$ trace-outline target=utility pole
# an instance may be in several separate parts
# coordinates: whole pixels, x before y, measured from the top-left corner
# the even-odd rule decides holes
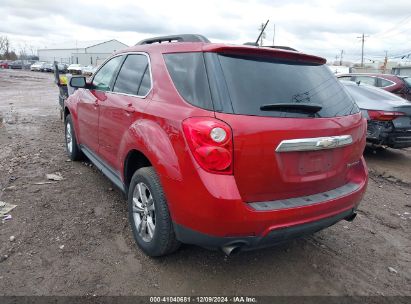
[[[367,37],[369,36],[365,36],[364,33],[363,33],[361,37],[356,37],[359,39],[361,39],[362,43],[361,61],[361,67],[364,67],[364,42],[366,37]]]
[[[340,66],[342,66],[342,63],[344,50],[341,50],[340,57]]]
[[[385,74],[387,66],[388,60],[388,51],[385,51],[385,57],[383,67],[383,73]]]
[[[276,27],[274,23],[273,27],[274,31],[273,32],[273,46],[275,46],[275,41]]]

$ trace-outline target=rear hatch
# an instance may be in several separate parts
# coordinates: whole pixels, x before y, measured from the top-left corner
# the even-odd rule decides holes
[[[292,53],[289,59],[283,52],[277,57],[275,52],[270,56],[268,52],[262,55],[250,54],[235,54],[227,52],[205,54],[213,102],[216,112],[216,117],[226,122],[232,127],[234,143],[234,174],[242,199],[248,202],[266,201],[310,195],[334,189],[349,183],[349,169],[361,158],[365,143],[366,124],[354,102],[327,67],[318,58]]]
[[[232,127],[233,141],[233,173],[243,200],[247,202],[265,201],[304,196],[324,192],[341,187],[350,182],[350,173],[361,158],[365,143],[366,121],[362,118],[357,106],[325,64],[324,59],[299,53],[265,48],[245,47],[231,47],[220,45],[205,45],[202,53],[171,53],[164,56],[169,71],[175,85],[181,96],[194,106],[213,111],[216,118],[228,123]]]

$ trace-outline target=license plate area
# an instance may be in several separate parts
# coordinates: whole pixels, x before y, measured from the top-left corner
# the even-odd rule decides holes
[[[411,131],[411,117],[405,116],[401,117],[400,117],[393,120],[394,127],[400,129],[406,129],[410,131]]]
[[[303,176],[311,174],[316,174],[325,172],[329,171],[332,167],[333,163],[332,151],[326,151],[328,152],[321,151],[316,152],[302,152],[298,164],[298,173]]]
[[[296,183],[301,182],[316,181],[328,178],[335,175],[338,170],[339,164],[344,163],[343,149],[331,149],[329,150],[296,152],[278,153],[276,156],[282,178],[286,182]]]

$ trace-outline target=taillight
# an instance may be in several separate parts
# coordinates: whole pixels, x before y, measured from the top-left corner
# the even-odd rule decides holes
[[[368,109],[368,114],[371,120],[385,121],[389,121],[393,120],[398,117],[403,116],[406,114],[402,112],[389,111],[369,110]]]
[[[205,117],[194,117],[183,120],[183,129],[186,140],[191,151],[195,159],[201,168],[209,172],[221,174],[233,174],[232,164],[233,152],[232,132],[230,126],[222,121],[213,118]]]

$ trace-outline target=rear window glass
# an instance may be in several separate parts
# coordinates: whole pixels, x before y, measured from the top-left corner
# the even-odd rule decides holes
[[[177,53],[164,55],[167,68],[177,90],[186,101],[198,107],[225,113],[261,116],[286,117],[328,117],[343,116],[359,112],[356,105],[332,72],[324,65],[280,61],[276,59],[224,54],[195,52],[197,53]],[[275,107],[266,108],[266,105],[288,104],[287,106]]]
[[[175,86],[182,97],[188,102],[198,107],[211,110],[213,109],[206,71],[203,54],[204,53],[182,53],[168,54],[164,55],[167,68]]]
[[[283,117],[331,117],[348,115],[358,112],[358,108],[344,89],[342,85],[325,65],[305,64],[294,62],[286,62],[268,58],[260,58],[245,56],[224,55],[220,54],[218,57],[232,104],[233,113],[249,115]],[[290,104],[296,104],[292,107],[262,111],[260,107],[279,103]],[[298,109],[301,104],[312,105],[318,105],[322,108],[316,113],[306,111],[302,108]]]
[[[382,78],[379,78],[380,83],[379,86],[382,87],[386,87],[394,84],[393,82],[386,80]]]

